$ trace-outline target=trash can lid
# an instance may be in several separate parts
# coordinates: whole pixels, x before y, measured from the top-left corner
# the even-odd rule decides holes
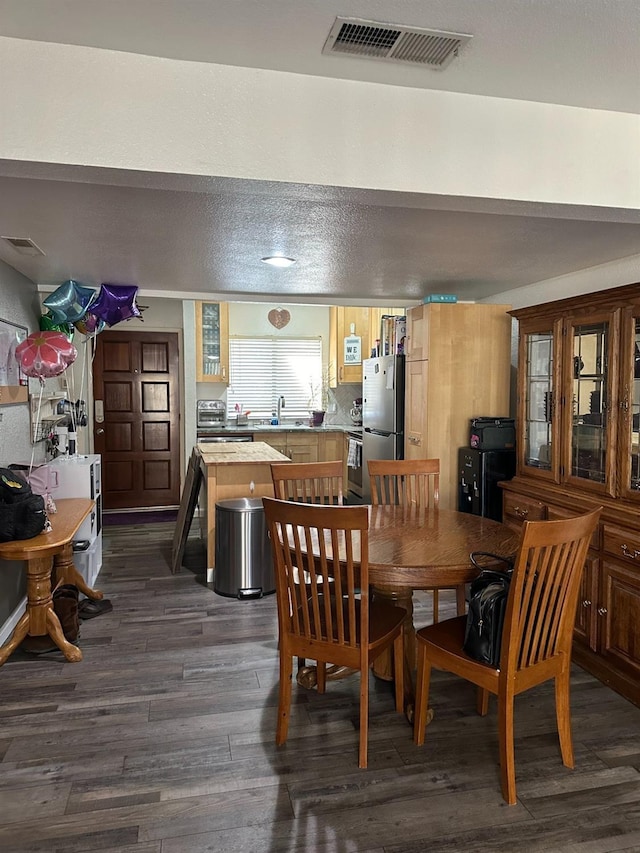
[[[216,509],[232,512],[253,512],[263,510],[263,503],[261,498],[251,498],[241,497],[243,498],[227,499],[216,502]]]

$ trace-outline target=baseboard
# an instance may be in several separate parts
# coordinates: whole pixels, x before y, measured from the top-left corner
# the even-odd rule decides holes
[[[9,639],[21,617],[23,616],[26,610],[27,600],[26,595],[18,604],[12,614],[2,626],[0,629],[0,647]]]

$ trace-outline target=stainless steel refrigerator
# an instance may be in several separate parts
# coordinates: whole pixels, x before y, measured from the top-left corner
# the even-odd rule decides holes
[[[363,392],[362,413],[363,435],[363,502],[370,502],[370,487],[367,466],[368,459],[384,459],[391,460],[404,458],[404,416],[405,364],[404,356],[384,356],[363,360]]]

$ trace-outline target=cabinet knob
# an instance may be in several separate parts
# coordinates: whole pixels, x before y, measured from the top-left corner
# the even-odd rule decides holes
[[[587,607],[591,606],[592,602],[590,600],[586,599],[582,601],[582,606],[586,608]]]
[[[526,518],[528,515],[528,509],[523,509],[518,506],[514,507],[514,512],[518,517],[522,518]]]
[[[599,609],[598,607],[598,613],[599,615],[603,615],[607,614],[608,610],[604,607],[600,607]]]

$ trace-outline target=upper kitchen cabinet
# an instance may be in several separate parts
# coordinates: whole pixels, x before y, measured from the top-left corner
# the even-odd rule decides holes
[[[436,458],[440,460],[440,506],[445,509],[457,509],[458,471],[458,449],[469,445],[470,420],[475,417],[507,417],[509,413],[510,379],[511,319],[505,305],[458,303],[428,303],[407,310],[407,334],[410,349],[406,359],[405,418],[405,458]]]
[[[330,322],[329,345],[330,350],[329,365],[329,383],[332,388],[342,384],[362,382],[362,359],[369,357],[371,346],[369,335],[369,309],[360,307],[332,306],[330,310]],[[357,342],[350,343],[349,339],[359,338],[359,352]]]
[[[229,367],[229,332],[228,307],[227,303],[207,302],[196,302],[196,382],[207,382],[228,383]]]
[[[332,306],[330,310],[330,336],[329,340],[330,352],[330,386],[335,387],[341,384],[362,383],[362,361],[371,356],[372,347],[381,336],[381,320],[384,315],[406,315],[405,308],[373,308]],[[355,362],[354,358],[357,347],[348,339],[359,338],[359,361]]]

